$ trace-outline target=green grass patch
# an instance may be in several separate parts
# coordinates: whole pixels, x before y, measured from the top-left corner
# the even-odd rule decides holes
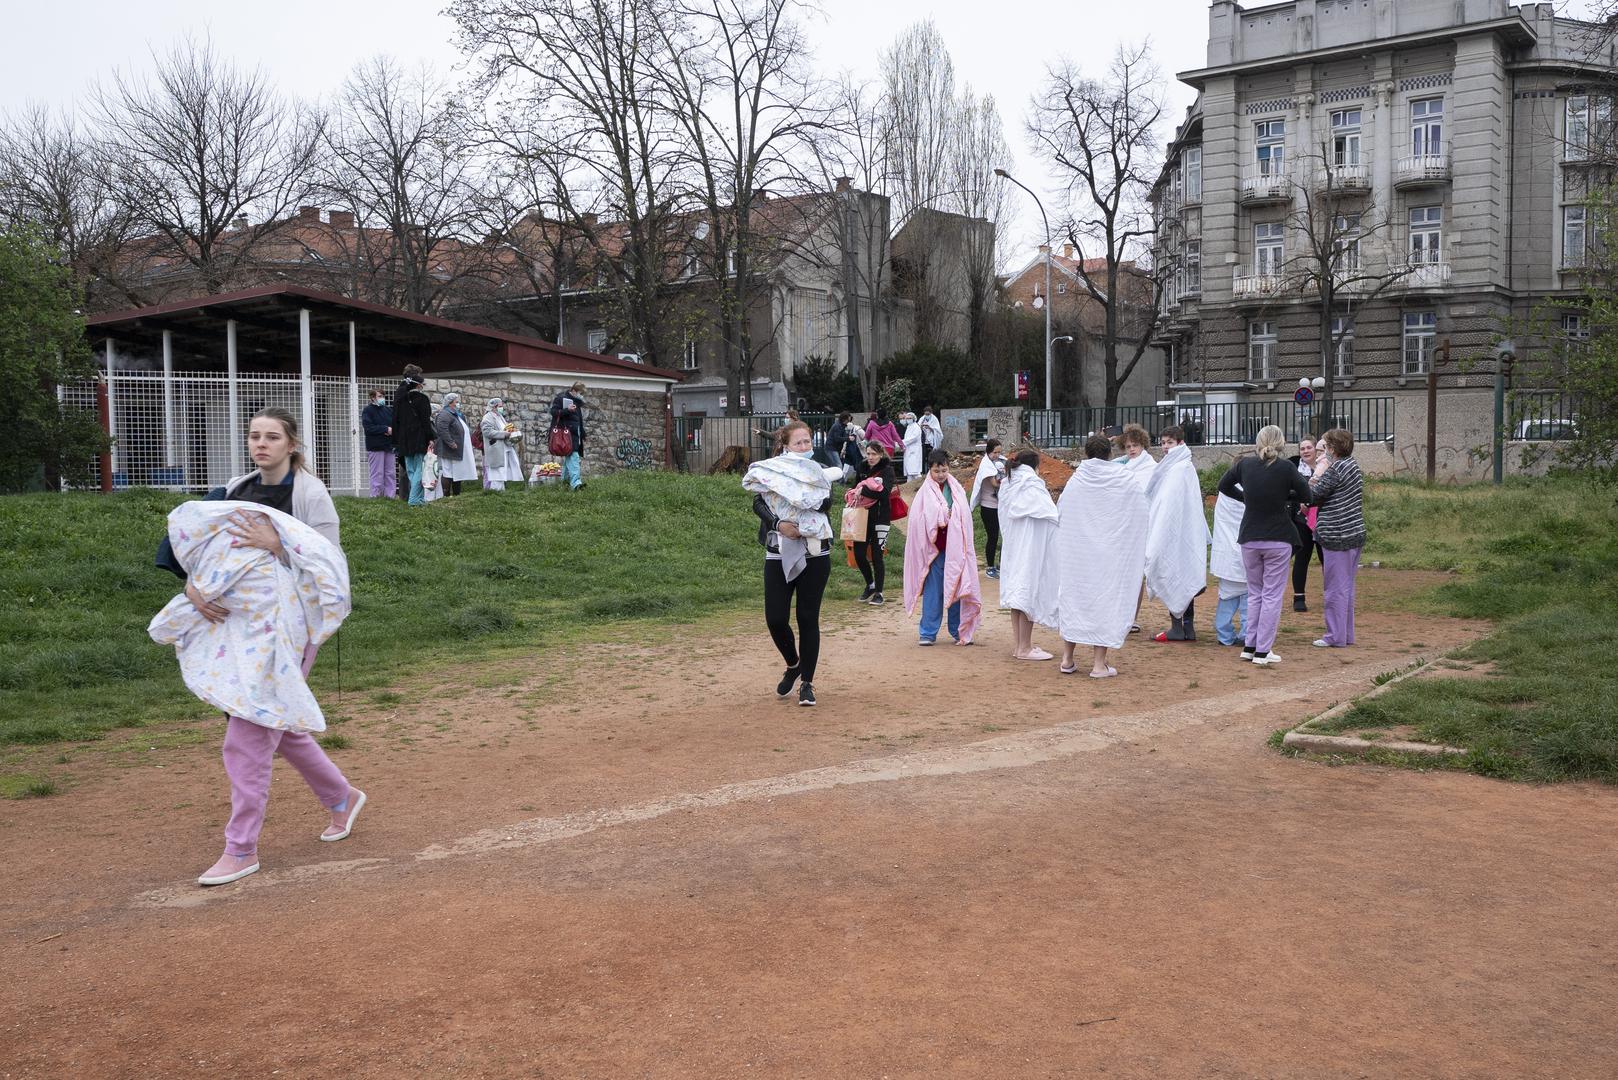
[[[1383,566],[1455,571],[1454,577],[1437,589],[1433,600],[1450,615],[1498,621],[1496,632],[1455,654],[1470,665],[1490,665],[1486,676],[1460,678],[1425,673],[1359,705],[1319,730],[1324,733],[1412,727],[1414,739],[1466,748],[1469,753],[1444,763],[1422,759],[1423,768],[1452,767],[1501,778],[1542,782],[1583,779],[1618,783],[1618,626],[1610,615],[1618,598],[1618,511],[1610,493],[1566,477],[1511,482],[1502,487],[1430,488],[1409,482],[1380,482],[1369,487],[1366,500],[1370,541],[1364,558],[1382,560]],[[1370,759],[1404,764],[1402,756]]]
[[[0,775],[0,798],[9,799],[19,799],[47,797],[57,794],[59,790],[57,782],[49,777],[35,774],[22,773],[19,774]]]
[[[377,705],[398,705],[408,698],[391,687],[399,677],[474,661],[508,661],[521,667],[549,647],[622,636],[643,642],[663,635],[671,624],[760,606],[762,553],[756,542],[756,520],[736,478],[628,472],[592,480],[585,492],[511,490],[500,497],[459,497],[412,509],[395,500],[336,499],[352,576],[354,611],[335,640],[324,645],[310,680],[323,701],[335,699],[340,652],[343,689]],[[110,494],[39,494],[0,498],[0,637],[10,646],[0,654],[0,744],[36,745],[95,738],[109,730],[209,715],[182,685],[172,649],[152,642],[145,632],[150,619],[180,588],[176,579],[151,564],[169,510],[181,500],[171,493],[137,490]],[[858,596],[858,574],[834,572],[828,603]],[[889,561],[898,558],[903,542],[896,532]]]

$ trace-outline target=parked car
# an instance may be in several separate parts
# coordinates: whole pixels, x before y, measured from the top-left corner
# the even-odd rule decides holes
[[[1569,418],[1531,418],[1522,420],[1516,425],[1514,437],[1518,441],[1554,441],[1574,438],[1577,434],[1577,421]]]

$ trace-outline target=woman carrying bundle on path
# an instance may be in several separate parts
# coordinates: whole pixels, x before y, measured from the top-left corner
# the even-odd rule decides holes
[[[885,582],[885,552],[891,524],[891,497],[898,487],[890,459],[881,444],[873,441],[866,444],[863,457],[856,472],[855,483],[847,495],[850,505],[863,506],[867,511],[867,529],[864,542],[856,541],[853,546],[854,558],[866,585],[859,601],[881,607],[885,602],[883,594]]]
[[[819,616],[824,590],[829,578],[832,529],[827,517],[834,471],[813,462],[813,437],[809,424],[792,420],[776,433],[780,454],[752,464],[743,478],[744,489],[754,494],[753,509],[760,520],[759,541],[765,549],[764,598],[766,625],[787,667],[775,690],[778,697],[788,698],[797,684],[800,707],[817,705],[813,684],[817,671],[820,637]],[[797,597],[797,640],[793,635],[790,621],[793,598]]]
[[[1004,566],[1000,576],[999,607],[1011,610],[1015,636],[1014,657],[1021,660],[1040,661],[1052,659],[1054,655],[1032,644],[1032,634],[1035,623],[1054,629],[1060,626],[1060,577],[1059,512],[1044,480],[1038,472],[1039,452],[1028,449],[1017,454],[999,491],[1000,518],[1004,529]]]
[[[905,545],[904,592],[906,613],[913,613],[918,599],[922,601],[919,645],[933,646],[947,610],[949,632],[958,645],[971,645],[981,617],[981,596],[971,515],[965,490],[948,471],[948,454],[935,450],[929,462],[929,470],[911,505]]]
[[[1076,673],[1075,649],[1078,644],[1094,647],[1090,678],[1116,677],[1117,671],[1107,664],[1107,650],[1121,648],[1130,630],[1146,565],[1144,541],[1149,519],[1145,493],[1130,473],[1110,461],[1112,446],[1107,437],[1091,436],[1085,444],[1086,460],[1073,472],[1059,500],[1060,628],[1064,643],[1062,674]]]
[[[330,814],[321,841],[338,841],[350,836],[367,796],[351,784],[313,738],[326,723],[305,681],[320,644],[331,636],[350,610],[348,567],[339,543],[339,520],[326,486],[304,465],[295,418],[284,409],[263,409],[251,419],[247,446],[256,470],[228,482],[216,498],[186,502],[170,514],[168,536],[173,558],[159,563],[187,576],[186,588],[153,619],[148,631],[155,641],[174,644],[188,689],[227,714],[222,757],[232,792],[224,855],[197,879],[201,885],[221,885],[258,871],[257,843],[269,797],[273,757],[279,752],[300,774]]]
[[[1238,535],[1248,588],[1249,621],[1244,626],[1245,645],[1240,658],[1262,666],[1281,663],[1281,657],[1273,652],[1292,551],[1300,541],[1288,505],[1309,499],[1308,485],[1296,468],[1282,457],[1286,439],[1277,425],[1263,427],[1256,436],[1257,455],[1239,458],[1219,481],[1218,492],[1245,504]]]
[[[1000,572],[1000,545],[999,490],[1007,475],[1007,464],[998,439],[991,438],[986,440],[984,456],[980,460],[970,496],[970,506],[979,510],[985,531],[985,563],[987,576],[998,579]]]
[[[1363,475],[1352,455],[1353,435],[1345,429],[1333,429],[1324,434],[1321,441],[1325,448],[1325,467],[1317,470],[1312,483],[1312,499],[1319,508],[1315,537],[1323,552],[1326,634],[1313,643],[1316,647],[1345,647],[1355,643],[1354,615],[1358,563],[1366,538],[1366,529],[1363,514]]]

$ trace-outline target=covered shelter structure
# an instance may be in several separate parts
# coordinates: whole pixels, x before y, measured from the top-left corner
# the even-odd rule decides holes
[[[98,409],[113,443],[94,480],[104,490],[137,485],[204,491],[248,470],[244,439],[248,421],[261,407],[281,406],[298,417],[311,466],[335,493],[361,493],[367,481],[359,411],[373,388],[394,395],[405,364],[420,364],[435,402],[448,389],[462,392],[467,408],[479,410],[489,395],[507,398],[507,415],[530,434],[524,459],[541,452],[550,398],[578,380],[585,384],[592,438],[586,444],[586,467],[598,473],[622,467],[657,468],[668,463],[670,391],[679,373],[501,331],[282,284],[90,317],[86,326],[103,368],[97,381],[61,388],[66,401]]]

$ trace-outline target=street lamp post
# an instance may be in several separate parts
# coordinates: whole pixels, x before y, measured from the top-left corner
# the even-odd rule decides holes
[[[1048,412],[1052,409],[1052,375],[1053,361],[1051,257],[1052,238],[1047,215],[1037,194],[1013,177],[1004,168],[995,168],[995,175],[1012,183],[1026,192],[1033,198],[1040,212],[1045,227],[1046,241],[1044,246],[1045,270],[1044,308],[1045,312],[1045,407]]]

